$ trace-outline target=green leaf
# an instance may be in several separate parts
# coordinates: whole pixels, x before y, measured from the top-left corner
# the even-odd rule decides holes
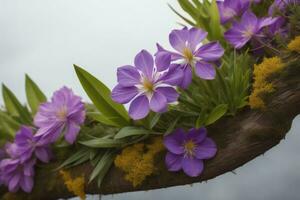
[[[102,114],[98,112],[90,112],[86,114],[94,120],[107,125],[112,126],[116,126],[116,127],[120,125],[116,123],[115,122],[110,120],[107,118]]]
[[[166,131],[164,135],[165,136],[171,133],[175,128],[177,123],[181,117],[180,115],[178,116],[177,117],[174,121],[173,119],[173,121],[170,125]]]
[[[2,111],[0,111],[0,128],[1,132],[0,134],[0,138],[5,139],[9,139],[14,138],[14,137],[16,133],[19,129],[21,125],[21,124],[4,112]]]
[[[31,115],[26,107],[22,106],[22,105],[13,93],[3,84],[2,85],[2,90],[4,102],[8,113],[14,116],[16,116],[20,117],[21,122],[28,125],[32,124],[32,120]]]
[[[121,127],[125,126],[129,124],[129,119],[128,114],[123,105],[118,104],[114,102],[111,98],[111,92],[104,84],[89,73],[83,69],[75,65],[74,65],[77,75],[83,87],[87,94],[95,105],[98,110],[108,119]]]
[[[32,114],[35,114],[38,110],[39,105],[42,103],[47,101],[47,99],[46,97],[40,89],[36,84],[37,83],[33,82],[31,78],[26,74],[25,81],[25,85],[27,100],[32,112]]]
[[[155,113],[153,117],[151,118],[150,122],[149,126],[150,124],[150,129],[153,129],[158,122],[162,114],[160,113]]]
[[[90,177],[89,183],[95,179],[97,176],[98,178],[98,186],[99,188],[101,184],[104,177],[108,171],[113,162],[116,155],[114,151],[107,151],[102,157],[97,164],[91,174]]]
[[[131,136],[145,135],[154,134],[159,134],[142,128],[129,126],[123,128],[116,134],[114,138],[117,139],[125,138]]]
[[[98,139],[94,139],[83,141],[79,141],[79,143],[85,146],[93,148],[110,148],[119,147],[126,143],[125,142],[124,140],[117,140],[109,138],[96,138]]]
[[[228,105],[226,104],[221,104],[219,105],[212,110],[212,112],[211,112],[206,120],[205,125],[209,125],[215,122],[219,119],[224,115],[225,115],[228,109]]]
[[[62,163],[56,170],[57,170],[70,165],[75,162],[81,159],[87,155],[89,155],[89,153],[88,149],[84,148],[82,148],[80,149],[76,152],[73,154]]]

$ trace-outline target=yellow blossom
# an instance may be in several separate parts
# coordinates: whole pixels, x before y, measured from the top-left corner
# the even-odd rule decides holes
[[[144,181],[146,177],[151,175],[155,171],[154,160],[156,154],[164,150],[164,148],[161,137],[152,138],[152,142],[149,144],[145,144],[141,143],[130,146],[122,150],[121,154],[117,156],[114,162],[116,166],[121,169],[125,172],[125,180],[130,181],[134,187],[138,186]]]
[[[300,53],[300,36],[298,36],[288,44],[288,48],[290,51],[294,51]]]
[[[85,200],[86,198],[86,196],[84,190],[85,181],[84,176],[77,177],[74,179],[73,180],[69,172],[61,170],[60,169],[60,173],[68,190],[73,193],[77,196],[80,197],[81,200]]]
[[[264,94],[273,92],[274,90],[273,84],[268,81],[268,79],[271,75],[280,71],[284,68],[284,64],[282,63],[281,59],[277,57],[272,57],[274,58],[265,58],[263,62],[261,64],[257,65],[254,66],[254,73],[253,71],[254,77],[253,89],[249,99],[249,104],[252,109],[260,109],[265,108],[265,104],[262,98],[263,93]]]

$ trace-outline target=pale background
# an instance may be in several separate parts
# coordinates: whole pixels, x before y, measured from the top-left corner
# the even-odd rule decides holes
[[[156,41],[168,46],[168,34],[171,29],[178,27],[176,23],[180,19],[167,7],[167,3],[177,6],[176,0],[27,0],[0,0],[0,80],[13,90],[20,99],[25,103],[24,80],[24,74],[28,73],[49,97],[53,91],[65,85],[70,87],[87,101],[88,100],[75,75],[72,65],[74,63],[81,66],[99,78],[111,88],[116,84],[116,67],[126,64],[131,64],[135,55],[143,48],[154,52]],[[292,129],[285,140],[264,155],[236,170],[237,175],[228,173],[206,183],[145,192],[141,192],[102,197],[106,200],[151,200],[156,199],[169,200],[214,200],[218,199],[231,200],[270,200],[295,200],[300,199],[300,158],[299,153],[300,136],[299,132],[300,126],[300,116],[294,122]],[[4,103],[0,97],[0,105]],[[89,199],[99,198],[94,196]]]

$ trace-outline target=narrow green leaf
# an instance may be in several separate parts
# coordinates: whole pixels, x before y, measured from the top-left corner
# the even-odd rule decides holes
[[[104,124],[111,126],[116,126],[116,127],[120,125],[116,123],[115,122],[110,120],[107,118],[102,114],[98,112],[90,112],[88,113],[87,114],[87,115],[96,121],[97,121]]]
[[[32,112],[32,114],[35,114],[38,110],[39,105],[44,102],[48,100],[47,99],[46,97],[40,89],[32,79],[26,74],[25,81],[25,85],[27,100]]]
[[[150,125],[150,129],[153,129],[158,122],[161,116],[161,113],[155,113],[153,117],[152,119],[151,117]]]
[[[228,105],[226,104],[221,104],[219,105],[213,109],[211,113],[209,115],[205,123],[205,125],[209,125],[215,122],[219,119],[224,115],[225,115],[228,109]]]
[[[166,131],[164,135],[165,136],[169,134],[173,131],[176,126],[177,123],[181,117],[180,114],[170,125]]]
[[[115,159],[116,155],[114,152],[110,152],[112,153],[109,153],[109,156],[108,154],[103,162],[104,162],[104,167],[103,165],[102,169],[98,175],[97,187],[98,185],[99,189],[105,176],[113,163]]]
[[[32,122],[31,114],[29,112],[27,108],[23,106],[12,92],[3,84],[2,85],[2,90],[4,102],[8,113],[14,116],[18,116],[22,122],[22,123],[27,124],[31,124]]]
[[[192,26],[196,26],[196,24],[187,18],[182,15],[177,11],[169,4],[168,3],[169,8],[177,15],[186,22],[190,25]]]
[[[81,149],[80,149],[72,155],[61,164],[56,170],[57,170],[72,164],[73,163],[81,159],[88,153],[89,153],[88,150],[89,149],[83,148]]]
[[[142,128],[129,126],[123,128],[116,134],[114,138],[117,139],[125,138],[131,136],[145,135],[154,134],[159,134]]]
[[[93,181],[98,175],[98,178],[103,179],[114,160],[115,155],[114,151],[109,151],[108,149],[108,151],[104,153],[104,154],[95,167],[90,176],[90,178],[89,182]],[[101,179],[100,183],[100,185],[102,181]]]
[[[0,111],[0,118],[2,122],[8,125],[11,129],[15,131],[19,130],[19,129],[21,125],[21,124],[4,112],[2,111]]]
[[[89,73],[83,69],[75,65],[74,65],[77,75],[83,87],[87,94],[95,105],[98,110],[108,119],[121,127],[125,126],[129,124],[129,119],[128,114],[124,107],[121,105],[114,102],[111,98],[111,93],[110,91],[104,84]]]
[[[124,144],[125,144],[125,141],[123,140],[118,140],[107,138],[98,138],[96,139],[89,140],[83,141],[79,141],[79,143],[85,146],[93,148],[110,148],[119,147]]]

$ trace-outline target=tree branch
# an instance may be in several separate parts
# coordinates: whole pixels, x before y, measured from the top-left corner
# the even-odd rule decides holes
[[[214,159],[205,162],[205,169],[202,175],[197,178],[191,178],[180,172],[176,173],[168,172],[165,166],[164,161],[165,152],[158,155],[156,159],[157,173],[146,179],[142,185],[135,188],[128,182],[123,179],[124,173],[115,167],[112,167],[106,176],[100,189],[98,188],[96,183],[86,184],[85,189],[86,193],[91,194],[113,194],[133,191],[148,190],[188,184],[209,180],[230,171],[234,170],[260,155],[279,143],[290,129],[292,121],[296,115],[300,114],[300,63],[297,64],[285,70],[275,82],[276,91],[267,102],[268,107],[263,111],[255,111],[248,108],[241,111],[234,117],[226,117],[220,120],[216,123],[208,127],[209,135],[216,141],[218,148],[218,153]],[[50,200],[75,196],[67,190],[58,172],[53,170],[59,163],[52,163],[37,170],[34,189],[31,194],[27,194],[19,192],[13,198],[25,200]],[[71,169],[71,175],[76,176],[84,175],[87,181],[92,168],[91,164],[87,163]],[[4,194],[6,190],[1,188],[0,194]]]

